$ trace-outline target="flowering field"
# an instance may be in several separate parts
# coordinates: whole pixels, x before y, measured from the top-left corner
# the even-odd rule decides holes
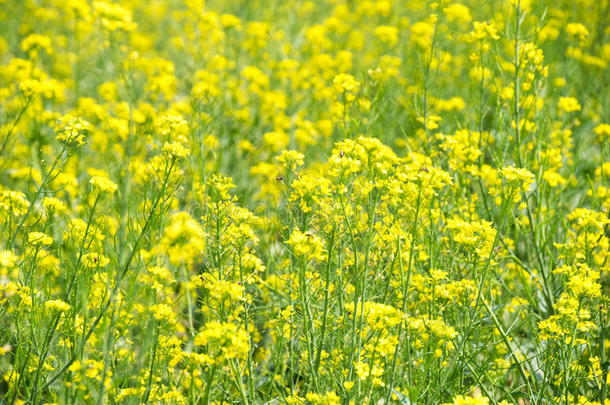
[[[499,1],[281,0],[0,0],[0,404],[435,404],[609,404],[610,324],[608,319],[610,279],[610,0]]]

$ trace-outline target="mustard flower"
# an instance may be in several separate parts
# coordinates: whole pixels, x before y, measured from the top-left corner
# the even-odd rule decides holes
[[[190,149],[177,142],[173,142],[171,143],[165,142],[163,146],[163,152],[169,156],[173,158],[183,158],[187,157],[190,153]]]
[[[205,324],[200,332],[195,336],[194,343],[197,346],[207,346],[210,354],[216,364],[223,364],[226,360],[237,359],[244,359],[249,351],[249,341],[247,333],[242,327],[230,322],[224,322],[212,321]]]
[[[45,302],[45,307],[50,310],[53,311],[62,312],[66,312],[70,310],[71,306],[67,303],[62,300],[58,299],[54,300],[50,300]]]
[[[333,88],[339,97],[345,97],[345,102],[351,102],[355,100],[355,94],[359,92],[360,86],[360,82],[356,81],[352,75],[343,73],[335,76],[333,80]]]
[[[560,98],[557,105],[559,110],[562,112],[566,112],[567,113],[571,112],[580,111],[581,110],[581,106],[576,98],[572,97],[560,97]]]
[[[297,151],[293,150],[288,151],[286,150],[276,157],[277,161],[281,164],[281,166],[291,171],[295,171],[297,167],[304,165],[304,161],[305,155]]]
[[[52,244],[54,240],[53,239],[53,238],[41,232],[30,232],[28,235],[28,243],[32,245],[33,246],[47,246]]]
[[[325,260],[325,251],[323,241],[316,235],[311,232],[306,232],[304,233],[297,229],[293,230],[289,239],[286,243],[291,246],[296,256],[303,258],[306,260],[316,260],[321,262]]]
[[[62,116],[55,127],[56,139],[68,145],[82,146],[84,143],[85,134],[90,130],[91,126],[88,122],[80,118],[74,116],[70,114]]]
[[[90,183],[94,189],[101,193],[113,194],[117,188],[117,184],[116,184],[107,178],[99,176],[94,176],[90,179]]]
[[[93,269],[98,267],[98,266],[102,268],[109,264],[110,261],[108,257],[102,254],[97,253],[93,252],[90,252],[83,255],[82,259],[83,265],[87,268]]]

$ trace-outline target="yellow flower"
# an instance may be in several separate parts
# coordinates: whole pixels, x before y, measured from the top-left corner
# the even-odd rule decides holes
[[[47,246],[52,244],[53,242],[53,238],[43,233],[39,232],[30,232],[28,235],[28,243],[32,244],[34,246]]]
[[[276,157],[277,161],[285,168],[293,172],[297,167],[304,165],[304,161],[305,155],[297,151],[293,150],[287,151],[289,150],[284,150],[280,155]]]
[[[399,34],[398,28],[393,26],[383,25],[375,28],[374,35],[382,42],[386,44],[390,47],[394,46],[398,40],[398,32]]]
[[[286,243],[292,247],[294,253],[297,257],[301,257],[307,260],[316,260],[321,262],[325,260],[325,251],[323,241],[311,232],[306,232],[304,233],[297,229],[295,229]]]
[[[411,26],[411,37],[414,42],[420,47],[425,49],[431,45],[434,32],[434,23],[431,21],[418,21]]]
[[[93,7],[97,15],[100,17],[102,26],[110,31],[120,30],[131,31],[137,27],[136,23],[132,21],[132,12],[118,4],[106,2],[107,1],[93,1]]]
[[[91,126],[88,122],[70,114],[62,116],[55,127],[56,139],[68,145],[82,146],[84,143],[85,134],[90,130]]]
[[[467,396],[457,395],[452,402],[443,404],[444,405],[488,405],[490,400],[486,397],[480,396]]]
[[[208,290],[210,295],[214,300],[215,302],[222,303],[226,305],[244,300],[244,292],[245,290],[243,286],[233,282],[225,280],[221,280],[209,273],[192,278],[193,282],[195,286],[203,287]]]
[[[55,299],[57,300],[50,300],[45,302],[45,307],[50,310],[55,311],[62,312],[66,312],[70,310],[71,306],[67,303],[59,299]]]
[[[5,251],[0,251],[0,267],[8,268],[12,268],[15,264],[17,262],[18,258],[12,251],[8,250],[3,250]]]
[[[205,324],[200,332],[195,336],[194,343],[197,346],[207,346],[211,357],[216,364],[221,364],[227,360],[234,359],[244,359],[247,355],[249,351],[249,342],[248,335],[242,327],[229,322],[224,322],[212,321]]]
[[[35,34],[31,34],[22,40],[21,44],[21,48],[24,52],[29,53],[36,53],[39,49],[44,50],[48,54],[52,54],[53,50],[51,44],[51,38],[47,36],[43,35]]]
[[[93,188],[102,193],[106,193],[111,194],[115,192],[117,188],[117,184],[108,179],[104,177],[99,176],[95,176],[90,179],[90,183],[93,187]]]
[[[346,102],[351,102],[355,100],[355,94],[359,92],[360,86],[360,82],[356,81],[352,75],[342,73],[335,76],[333,80],[333,88],[337,94],[338,98],[341,99],[344,97]]]
[[[382,330],[396,326],[402,322],[404,314],[399,310],[389,305],[380,303],[367,301],[356,309],[358,314],[361,310],[364,315],[367,325],[374,330]],[[345,303],[345,309],[350,313],[354,314],[354,303]]]
[[[510,183],[520,185],[521,190],[525,192],[529,191],[530,187],[534,182],[535,178],[534,174],[525,169],[521,168],[517,168],[513,166],[508,166],[501,169],[500,172],[506,181]]]
[[[91,252],[83,255],[82,260],[84,266],[91,269],[99,267],[105,267],[110,262],[109,258],[102,254]]]
[[[470,22],[472,18],[471,16],[470,9],[466,6],[460,3],[450,3],[447,7],[443,8],[443,12],[446,14],[448,22],[456,21],[466,23]]]
[[[558,173],[554,171],[545,171],[543,175],[543,179],[548,183],[550,187],[556,187],[561,185],[565,185],[567,182],[565,178]]]
[[[187,157],[190,153],[190,149],[177,142],[173,142],[171,143],[165,142],[163,146],[163,152],[171,157],[176,158],[183,158]]]
[[[305,398],[306,398],[308,404],[315,405],[339,405],[341,402],[339,396],[333,391],[328,391],[324,394],[310,393],[306,394]]]
[[[583,24],[579,23],[568,23],[565,27],[566,33],[571,36],[576,37],[580,40],[582,40],[586,38],[589,34],[588,30]]]
[[[455,242],[473,250],[478,256],[485,258],[489,257],[496,234],[496,230],[492,227],[492,223],[484,220],[478,221],[465,221],[456,217],[447,221],[447,228],[452,231],[452,238]]]
[[[26,197],[23,193],[6,189],[0,189],[0,210],[7,212],[9,212],[13,215],[17,216],[21,216],[25,214],[30,206],[30,204]]]
[[[601,123],[594,128],[594,133],[599,136],[598,137],[599,142],[606,142],[609,140],[610,136],[610,126],[609,124]]]
[[[43,205],[46,209],[55,213],[56,214],[64,214],[66,213],[68,209],[66,204],[62,201],[56,198],[52,197],[45,197],[43,200]]]
[[[236,187],[234,183],[232,178],[224,176],[221,174],[212,174],[208,179],[204,189],[204,193],[210,197],[212,201],[222,200],[223,201],[229,201],[233,199],[233,198],[229,192]]]
[[[565,112],[567,113],[581,110],[581,106],[576,98],[570,97],[560,97],[559,101],[558,102],[558,108],[561,112]]]
[[[492,39],[497,40],[500,38],[497,33],[498,29],[496,25],[493,21],[486,21],[482,22],[478,21],[473,21],[473,29],[470,33],[470,41],[478,40],[482,40],[488,37]]]
[[[179,212],[171,215],[161,240],[157,248],[158,253],[167,254],[171,263],[176,265],[182,263],[191,264],[196,257],[203,255],[206,242],[206,235],[200,223],[185,212]]]

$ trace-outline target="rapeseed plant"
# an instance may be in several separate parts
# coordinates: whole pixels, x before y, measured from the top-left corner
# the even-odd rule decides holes
[[[0,0],[0,237],[0,404],[477,404],[609,404],[610,145],[608,0],[549,1],[505,0],[495,2],[415,0],[407,2],[356,0],[287,1],[183,0]]]

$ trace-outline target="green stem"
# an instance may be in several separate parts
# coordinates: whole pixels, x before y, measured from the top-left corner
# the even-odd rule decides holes
[[[211,389],[212,383],[217,369],[217,365],[215,364],[214,364],[211,369],[206,384],[206,386],[202,400],[202,404],[207,405],[209,404],[209,396]]]
[[[24,224],[34,208],[34,204],[42,193],[42,191],[47,184],[52,173],[57,166],[65,151],[65,145],[60,152],[55,158],[51,167],[47,172],[43,178],[40,185],[37,189],[34,197],[30,200],[28,209],[22,217],[13,234],[7,246],[9,250],[12,248],[16,238]]]
[[[159,329],[157,326],[154,340],[153,345],[149,375],[147,381],[147,385],[146,390],[143,396],[143,402],[144,404],[148,403],[149,398],[152,386],[152,379],[157,352],[159,336]]]
[[[411,243],[409,255],[409,261],[407,266],[406,277],[404,275],[401,244],[400,237],[397,241],[397,250],[401,280],[405,280],[403,287],[403,296],[401,308],[401,312],[406,315],[409,287],[410,289],[410,280],[413,262],[413,258],[415,250],[415,237],[419,220],[419,215],[421,207],[421,202],[422,186],[420,183],[414,221],[411,231]],[[398,327],[398,343],[395,348],[393,355],[390,376],[390,384],[386,396],[385,403],[390,403],[390,400],[394,385],[394,377],[402,334],[404,322],[401,322]],[[408,356],[410,354],[410,347],[407,345],[406,351]],[[409,368],[411,368],[411,362],[408,361]],[[408,375],[412,375],[410,371]]]
[[[165,202],[164,195],[168,180],[174,164],[174,159],[171,165],[167,169],[164,177],[162,189],[151,207],[150,212],[142,229],[138,237],[135,242],[133,247],[127,260],[118,274],[116,282],[107,299],[93,323],[84,335],[78,350],[82,352],[87,342],[97,327],[97,326],[107,311],[113,301],[132,262],[138,249],[140,243],[147,231],[155,216],[158,205],[163,201]],[[43,390],[47,388],[53,383],[62,375],[64,374],[77,358],[77,353],[71,357],[71,358],[50,380],[45,383]]]
[[[331,261],[332,255],[332,251],[334,244],[334,228],[333,230],[329,244],[327,260],[326,272],[325,295],[323,307],[323,314],[321,332],[320,338],[318,344],[318,348],[316,358],[315,360],[313,373],[317,374],[320,365],[321,359],[321,353],[323,349],[326,333],[327,324],[327,320],[329,305],[329,300],[330,294],[329,290],[330,286]]]

